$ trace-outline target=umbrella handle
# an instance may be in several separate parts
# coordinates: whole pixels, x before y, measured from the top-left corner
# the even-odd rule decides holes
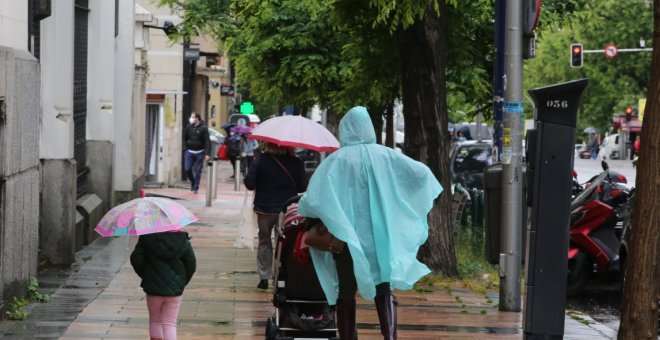
[[[145,192],[143,188],[141,188],[140,191],[140,198],[144,198],[145,196]]]

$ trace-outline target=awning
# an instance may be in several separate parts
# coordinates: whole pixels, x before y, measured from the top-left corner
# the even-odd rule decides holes
[[[189,93],[185,91],[171,90],[147,90],[146,89],[145,94],[187,94]]]

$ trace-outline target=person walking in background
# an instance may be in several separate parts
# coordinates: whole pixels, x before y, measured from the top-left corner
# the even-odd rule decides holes
[[[334,237],[346,243],[348,248],[339,254],[309,249],[320,282],[328,301],[332,305],[336,304],[338,329],[341,339],[353,340],[357,338],[355,293],[358,289],[365,299],[375,300],[382,335],[387,339],[397,339],[397,302],[390,289],[411,289],[416,281],[431,271],[417,259],[418,248],[426,241],[428,234],[427,214],[433,206],[435,198],[442,192],[442,187],[427,166],[387,147],[376,144],[376,135],[366,108],[358,106],[348,111],[339,124],[339,138],[341,147],[320,164],[311,178],[307,191],[299,200],[298,213],[306,217],[320,219]]]
[[[234,178],[236,173],[236,161],[240,156],[242,148],[244,143],[242,135],[231,131],[229,137],[225,138],[227,147],[227,155],[232,165],[233,172],[230,178]]]
[[[243,176],[246,176],[249,169],[255,158],[255,150],[258,150],[260,144],[255,140],[249,138],[249,135],[244,137],[244,141],[242,144],[242,149],[241,153],[242,157],[242,162],[241,164],[242,168]]]
[[[178,314],[184,289],[191,279],[196,269],[196,258],[187,232],[176,231],[178,232],[164,232],[140,236],[133,252],[130,257],[130,261],[137,275],[142,279],[141,285],[146,295],[146,300],[149,316],[149,333],[151,339],[175,340]]]
[[[189,124],[184,131],[184,137],[186,149],[184,155],[184,169],[187,176],[191,183],[190,191],[197,193],[199,189],[203,163],[209,160],[210,148],[210,141],[208,129],[205,123],[202,121],[201,116],[198,112],[193,112],[190,117]]]
[[[272,229],[278,221],[279,214],[286,200],[307,189],[307,180],[302,162],[294,156],[294,148],[282,146],[265,142],[263,146],[263,152],[252,164],[244,181],[245,188],[256,191],[253,204],[254,210],[257,214],[258,234],[259,240],[257,254],[257,264],[260,280],[256,288],[268,289],[268,281],[272,276],[273,247],[271,237]]]
[[[598,140],[595,133],[590,133],[589,138],[588,145],[587,143],[587,148],[590,152],[590,155],[591,159],[596,159],[598,154],[599,149],[599,145]]]

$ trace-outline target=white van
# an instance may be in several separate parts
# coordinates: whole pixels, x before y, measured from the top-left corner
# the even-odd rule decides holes
[[[609,159],[621,159],[620,152],[621,148],[620,147],[620,138],[619,134],[613,134],[604,138],[597,156],[598,159],[606,160]]]

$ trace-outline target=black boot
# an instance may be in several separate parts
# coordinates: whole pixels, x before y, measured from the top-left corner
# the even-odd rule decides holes
[[[336,312],[337,318],[336,317],[338,331],[341,339],[344,340],[357,340],[356,315],[356,302],[354,298],[352,299],[338,299],[336,307],[337,308]]]
[[[386,340],[397,340],[397,308],[398,302],[394,296],[391,294],[376,295],[375,299],[376,307],[379,319],[381,329],[381,333]]]

